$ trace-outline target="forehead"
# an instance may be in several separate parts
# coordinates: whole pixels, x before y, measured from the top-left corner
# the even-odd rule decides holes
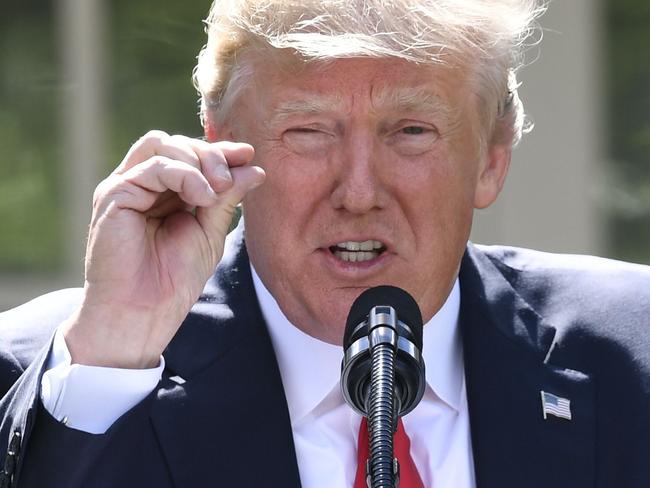
[[[272,116],[283,117],[297,112],[312,113],[334,110],[348,112],[360,105],[369,110],[412,110],[444,112],[456,112],[467,98],[467,78],[461,69],[447,66],[423,66],[396,59],[343,59],[324,63],[314,63],[297,67],[281,67],[266,65],[255,71],[255,88],[265,106],[272,111]]]

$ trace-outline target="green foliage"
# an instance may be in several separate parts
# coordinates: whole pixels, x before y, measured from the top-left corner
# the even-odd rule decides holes
[[[136,2],[125,0],[115,0],[110,3],[112,10],[109,93],[110,119],[110,169],[118,163],[126,150],[136,138],[154,127],[170,133],[179,133],[191,136],[200,136],[202,132],[198,116],[198,97],[191,83],[191,76],[199,50],[205,41],[202,19],[206,16],[209,5],[209,1],[168,1],[140,0]]]
[[[609,170],[612,176],[609,185],[609,242],[612,253],[619,258],[640,262],[650,263],[650,49],[650,4],[645,0],[607,0],[608,62],[608,111],[609,147],[610,159],[614,161]]]
[[[63,170],[59,121],[62,117],[61,102],[66,87],[62,80],[59,49],[52,0],[39,0],[31,2],[13,2],[3,7],[0,23],[0,266],[1,272],[54,271],[61,269],[64,238],[61,223],[64,219],[60,180]],[[178,1],[166,0],[113,0],[106,3],[108,31],[108,97],[106,174],[116,166],[134,140],[152,128],[194,136],[201,135],[196,93],[191,84],[191,73],[199,50],[204,42],[203,20],[209,7],[209,0]]]
[[[48,3],[40,2],[43,8],[39,9],[15,3],[3,8],[5,14],[11,9],[10,15],[0,15],[0,269],[19,272],[30,269],[55,270],[61,264],[59,258],[62,251],[61,232],[58,224],[61,220],[61,195],[56,183],[61,169],[57,109],[60,87],[51,14]]]

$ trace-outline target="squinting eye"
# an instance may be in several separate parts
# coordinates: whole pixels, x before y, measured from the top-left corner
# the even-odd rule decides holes
[[[416,125],[408,125],[411,121],[405,121],[389,132],[386,143],[394,148],[398,153],[408,156],[416,156],[432,149],[439,137],[439,133],[434,126],[424,123],[415,122]]]
[[[416,126],[407,126],[409,127],[404,127],[402,130],[403,133],[410,135],[419,135],[423,134],[426,130],[422,127]]]
[[[330,133],[317,129],[313,129],[309,127],[296,127],[285,131],[282,136],[283,141],[289,149],[296,153],[313,157],[321,155],[327,151],[334,139]]]

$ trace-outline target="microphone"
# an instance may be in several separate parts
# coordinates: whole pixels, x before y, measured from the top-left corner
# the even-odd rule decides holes
[[[415,300],[404,290],[391,286],[379,286],[364,291],[353,303],[347,321],[343,340],[344,356],[342,364],[341,389],[346,402],[358,413],[368,417],[370,448],[370,458],[367,463],[366,470],[371,487],[395,488],[399,479],[399,468],[393,454],[393,436],[397,427],[397,418],[411,412],[423,397],[425,386],[425,365],[421,354],[423,327],[421,313]]]

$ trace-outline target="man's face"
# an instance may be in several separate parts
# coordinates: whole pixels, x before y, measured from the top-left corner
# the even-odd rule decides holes
[[[441,67],[423,67],[397,60],[347,59],[294,71],[266,67],[256,70],[254,81],[236,104],[230,121],[222,128],[227,136],[251,143],[256,149],[255,163],[266,170],[266,182],[247,196],[244,202],[247,247],[253,265],[289,320],[306,334],[340,345],[347,315],[354,299],[366,288],[384,284],[399,286],[412,294],[421,307],[425,322],[442,306],[455,280],[470,230],[473,208],[487,206],[497,197],[510,157],[510,148],[480,148],[478,103],[464,70]]]

